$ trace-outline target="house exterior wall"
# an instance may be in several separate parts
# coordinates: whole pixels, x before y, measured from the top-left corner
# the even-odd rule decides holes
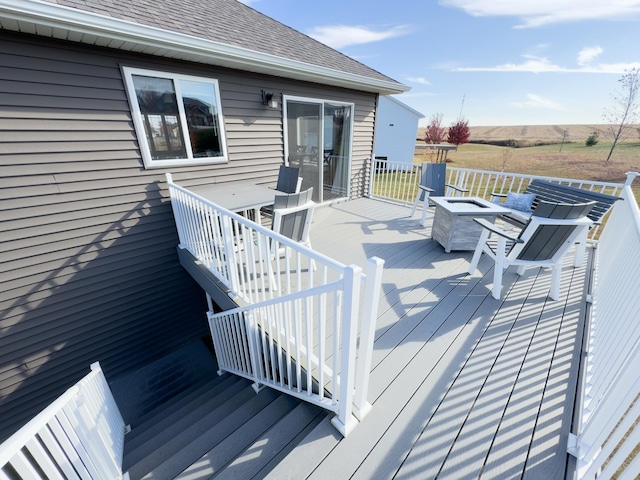
[[[412,164],[415,150],[418,122],[421,117],[418,113],[410,109],[399,102],[385,96],[381,96],[379,101],[375,145],[375,157],[384,157],[393,162],[401,162]]]
[[[0,442],[83,375],[91,362],[99,361],[111,381],[207,333],[204,294],[179,264],[176,252],[177,236],[165,185],[163,169],[144,170],[121,73],[122,65],[211,77],[219,81],[230,162],[224,164],[171,168],[175,181],[185,186],[238,181],[275,184],[278,166],[283,160],[282,111],[261,106],[261,89],[293,95],[355,102],[355,118],[351,190],[354,197],[363,195],[368,183],[368,162],[372,154],[376,95],[207,66],[163,60],[156,58],[0,31],[0,213],[2,220],[0,242]]]

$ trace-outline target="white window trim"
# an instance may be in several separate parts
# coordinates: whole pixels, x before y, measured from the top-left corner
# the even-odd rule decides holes
[[[224,122],[218,80],[212,78],[195,76],[122,66],[126,90],[130,104],[135,129],[145,168],[149,169],[160,168],[228,163],[228,155]],[[209,83],[213,85],[217,101],[218,112],[219,136],[222,152],[222,156],[214,157],[202,157],[194,158],[191,147],[191,143],[188,137],[187,121],[182,100],[178,102],[178,106],[183,135],[183,139],[187,152],[187,157],[180,159],[167,159],[157,160],[152,158],[146,135],[141,112],[133,82],[133,75],[148,76],[173,80],[177,96],[181,99],[180,84],[179,80]]]

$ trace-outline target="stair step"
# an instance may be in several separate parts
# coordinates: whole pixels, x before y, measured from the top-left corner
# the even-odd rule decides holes
[[[164,478],[187,479],[200,478],[208,478],[220,471],[268,430],[301,401],[284,394],[279,394],[270,389],[264,389],[257,397],[267,393],[278,396],[275,400],[255,411],[243,423],[225,434],[225,442],[217,444],[196,458],[189,456],[189,461],[182,464],[190,466],[181,471],[169,470],[159,470],[151,472],[145,480]],[[188,453],[192,446],[187,446],[181,453]]]
[[[199,422],[213,412],[220,406],[248,387],[248,381],[235,376],[227,376],[226,381],[214,383],[216,388],[209,389],[197,388],[198,396],[185,398],[183,402],[174,405],[171,410],[164,409],[159,416],[148,420],[143,431],[130,440],[129,435],[125,438],[125,452],[124,465],[125,469],[140,462],[177,435]]]
[[[197,340],[137,370],[110,382],[110,386],[125,422],[133,426],[138,425],[140,418],[155,410],[166,402],[188,390],[194,385],[216,377],[218,368],[217,364],[212,354],[202,341]]]
[[[254,415],[254,408],[258,411],[273,400],[273,395],[257,395],[246,380],[241,380],[246,383],[246,387],[223,403],[201,417],[197,423],[182,428],[178,425],[179,432],[166,441],[159,442],[145,458],[134,464],[128,470],[132,480],[144,477],[151,472],[151,478],[159,479],[172,478],[171,474],[165,472],[162,466],[168,462],[172,467],[168,472],[175,471],[176,475],[190,463],[185,463],[177,467],[171,463],[185,461],[183,457],[197,459],[212,446],[221,441],[232,431],[247,420],[243,417]],[[189,452],[183,453],[187,445]]]
[[[234,480],[240,478],[261,478],[283,458],[321,421],[328,415],[328,411],[304,402],[300,402],[297,406],[283,417],[267,431],[217,474],[212,477],[218,480]]]
[[[155,421],[155,419],[160,418],[164,415],[164,412],[170,412],[174,410],[176,405],[184,402],[188,402],[190,398],[195,398],[201,395],[201,390],[211,390],[215,389],[217,385],[233,376],[229,374],[225,374],[221,376],[216,375],[196,383],[187,389],[174,396],[152,410],[146,413],[131,423],[132,430],[129,438],[133,438],[145,430],[145,426]]]

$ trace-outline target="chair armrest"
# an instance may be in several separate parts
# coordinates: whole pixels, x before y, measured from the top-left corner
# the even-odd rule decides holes
[[[469,189],[462,188],[452,184],[446,184],[445,186],[449,188],[451,188],[459,192],[466,193],[470,192],[469,191]]]
[[[490,201],[492,201],[493,202],[496,198],[501,199],[506,199],[507,195],[508,194],[493,192],[490,195]]]
[[[419,189],[424,191],[426,192],[433,193],[435,190],[425,186],[419,184],[417,185]]]
[[[313,201],[309,201],[305,203],[297,206],[296,206],[273,209],[273,213],[278,212],[279,215],[283,217],[290,214],[307,209],[311,209],[316,207],[316,203]]]
[[[474,218],[473,220],[479,224],[484,228],[491,232],[501,236],[516,243],[523,243],[523,240],[512,234],[502,229],[482,218]]]

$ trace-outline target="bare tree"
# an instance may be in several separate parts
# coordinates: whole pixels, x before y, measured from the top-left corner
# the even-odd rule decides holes
[[[447,134],[447,130],[442,125],[443,113],[438,113],[431,116],[430,122],[426,129],[424,138],[426,144],[439,144],[443,142]]]
[[[612,140],[612,144],[605,162],[609,161],[618,142],[625,139],[633,131],[628,126],[636,124],[640,110],[640,71],[637,67],[628,71],[618,80],[620,84],[620,90],[612,95],[614,102],[613,107],[605,111],[604,118],[606,123],[610,125],[609,130]]]

